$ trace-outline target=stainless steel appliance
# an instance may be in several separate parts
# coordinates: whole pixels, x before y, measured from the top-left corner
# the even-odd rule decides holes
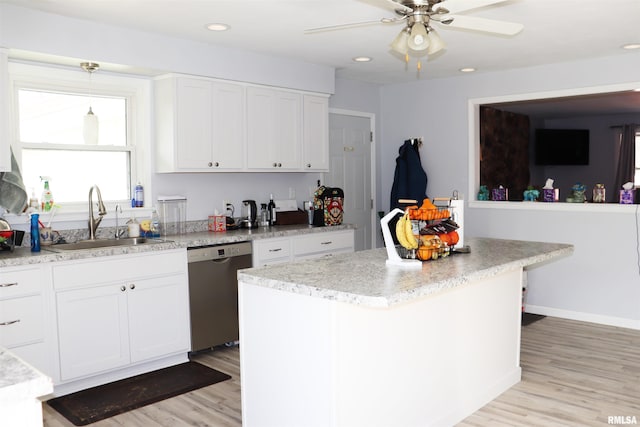
[[[241,227],[246,228],[253,228],[257,227],[257,203],[253,200],[244,200],[242,210],[242,217],[240,223]]]
[[[188,249],[189,298],[190,302],[191,334],[191,351],[194,352],[239,340],[238,308],[237,270],[251,267],[251,242],[242,242],[237,243],[202,247]]]

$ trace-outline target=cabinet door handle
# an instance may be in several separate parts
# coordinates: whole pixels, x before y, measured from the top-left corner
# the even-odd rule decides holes
[[[308,167],[306,168],[310,168],[311,166],[311,165],[309,162],[306,166]]]
[[[208,167],[212,167],[213,165],[213,163],[212,162],[208,162]]]
[[[4,283],[0,284],[0,288],[8,287],[13,286],[17,286],[18,284],[17,282],[13,282],[11,283]]]
[[[130,284],[129,286],[131,290],[135,289],[136,285],[135,287],[135,284]]]
[[[219,167],[219,162],[215,162],[214,166],[215,164],[215,167]]]
[[[273,167],[277,167],[277,163],[274,162],[273,165]]]
[[[282,248],[277,248],[273,249],[269,249],[269,252],[277,252],[282,250]]]
[[[282,164],[280,163],[278,163],[278,167],[282,167]]]
[[[320,243],[322,244],[320,245],[327,245],[332,244],[332,241],[325,241]]]
[[[5,326],[20,322],[20,319],[15,320],[3,322],[0,322],[0,326]]]
[[[120,289],[122,292],[126,291],[126,286],[122,285],[120,288]]]

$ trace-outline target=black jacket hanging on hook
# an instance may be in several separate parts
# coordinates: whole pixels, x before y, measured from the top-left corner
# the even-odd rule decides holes
[[[391,191],[390,206],[390,210],[400,206],[398,199],[412,199],[417,200],[419,205],[425,197],[426,199],[427,175],[422,166],[418,149],[422,142],[418,139],[411,139],[405,141],[399,150],[399,155],[396,160],[396,166],[393,183]]]

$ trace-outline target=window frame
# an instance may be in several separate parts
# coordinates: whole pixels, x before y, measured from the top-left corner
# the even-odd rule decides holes
[[[130,155],[129,179],[132,186],[139,181],[144,183],[146,193],[151,195],[151,161],[150,157],[151,111],[151,90],[152,82],[149,77],[101,70],[90,76],[78,65],[77,69],[63,66],[17,62],[9,61],[10,109],[9,115],[11,144],[18,164],[22,164],[22,148],[64,149],[77,148],[77,145],[26,143],[19,141],[18,91],[22,89],[52,91],[122,97],[127,99],[127,146],[83,146],[82,150],[111,151],[129,151]],[[87,201],[79,203],[60,203],[61,207],[56,213],[56,222],[86,220],[88,211],[88,196],[90,185],[87,185]],[[131,209],[131,200],[104,200],[108,213],[104,220],[112,216],[117,203],[125,211]],[[49,214],[40,212],[45,219]],[[13,215],[7,214],[9,221]],[[17,219],[15,214],[14,221],[21,223]]]

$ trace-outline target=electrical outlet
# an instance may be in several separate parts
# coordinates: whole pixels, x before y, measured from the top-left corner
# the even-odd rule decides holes
[[[227,209],[227,205],[229,204],[230,206],[231,202],[231,201],[227,199],[223,199],[222,203],[222,207],[223,213],[226,213]]]

